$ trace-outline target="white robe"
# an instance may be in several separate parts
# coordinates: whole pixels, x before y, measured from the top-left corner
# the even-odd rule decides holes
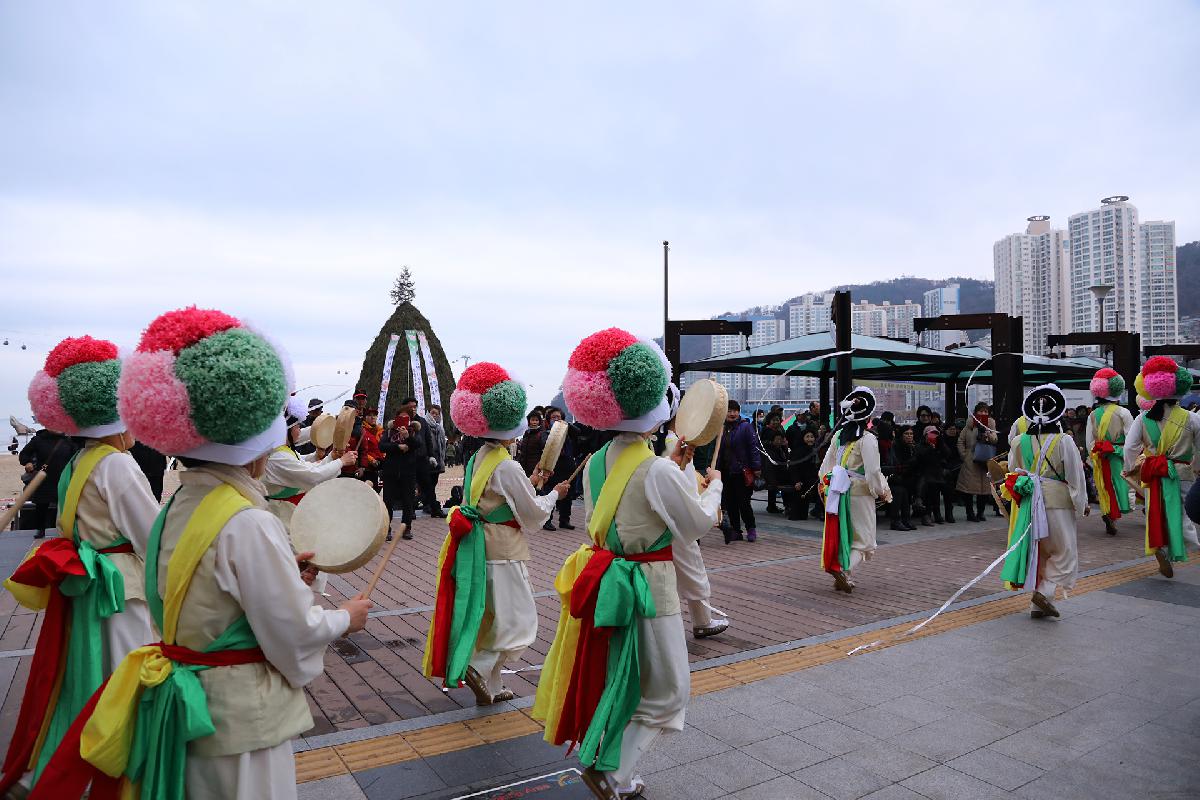
[[[1144,412],[1135,418],[1126,436],[1125,453],[1125,472],[1136,484],[1137,461],[1144,451],[1146,446],[1143,433]],[[1184,500],[1193,485],[1197,461],[1200,454],[1194,450],[1192,461],[1188,464],[1179,464],[1177,468],[1180,478],[1180,491]],[[1183,516],[1182,532],[1185,540],[1195,546],[1200,545],[1195,525],[1185,512]],[[1189,413],[1187,417],[1187,425],[1190,430],[1194,447],[1200,444],[1200,415]]]
[[[275,517],[252,509],[234,515],[224,526],[211,549],[215,550],[214,575],[218,586],[240,604],[268,661],[275,667],[293,688],[300,690],[324,672],[324,653],[328,644],[345,634],[351,618],[345,610],[328,610],[314,604],[312,593],[300,579],[295,558],[284,527]],[[189,754],[187,766],[187,799],[193,800],[292,800],[297,797],[293,751],[290,740],[277,745],[230,756],[205,757]]]
[[[638,620],[642,697],[623,735],[621,767],[608,775],[621,788],[627,788],[636,776],[639,762],[662,730],[682,730],[690,691],[690,676],[686,643],[680,614]],[[694,471],[690,476],[669,459],[657,458],[646,472],[645,491],[650,508],[672,533],[672,549],[682,542],[694,542],[716,524],[722,488],[721,480],[713,481],[702,494],[697,494]],[[620,434],[609,448],[609,460],[614,461],[625,447],[638,442],[641,437],[634,434]]]
[[[687,602],[694,627],[712,624],[711,607],[708,602],[711,596],[711,585],[699,544],[697,539],[687,538],[673,541],[672,547],[678,593],[681,600]],[[689,477],[699,498],[699,474],[692,462],[688,462],[684,471]],[[665,441],[665,453],[672,454],[679,440],[675,432],[668,432]]]
[[[851,571],[864,561],[872,557],[877,548],[877,518],[875,498],[884,498],[885,502],[891,502],[891,492],[886,479],[881,470],[878,441],[874,434],[866,431],[857,442],[857,451],[862,460],[864,472],[862,478],[870,490],[869,494],[850,494],[850,514],[853,533],[849,567]],[[819,471],[821,477],[833,471],[834,467],[840,463],[841,448],[831,442]]]
[[[1052,600],[1058,586],[1068,591],[1074,588],[1078,574],[1077,520],[1088,508],[1087,490],[1083,465],[1077,448],[1070,434],[1063,434],[1058,445],[1063,461],[1064,473],[1072,504],[1071,508],[1046,508],[1049,535],[1040,541],[1039,569],[1036,590]],[[1010,470],[1021,468],[1032,470],[1032,465],[1023,465],[1023,454],[1018,446],[1010,450]],[[1039,441],[1035,436],[1033,443],[1035,461],[1038,457]]]
[[[531,584],[525,562],[513,560],[486,561],[485,620],[490,619],[490,624],[482,631],[470,664],[480,674],[493,696],[503,690],[503,669],[506,663],[516,660],[537,638],[538,620]],[[499,462],[490,476],[487,487],[503,497],[525,535],[540,530],[553,512],[559,496],[554,492],[538,496],[518,462],[510,459]],[[497,445],[484,445],[475,463],[481,463],[489,448]]]

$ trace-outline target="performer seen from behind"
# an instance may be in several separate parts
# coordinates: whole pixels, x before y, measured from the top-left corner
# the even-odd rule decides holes
[[[481,361],[465,369],[450,399],[451,420],[463,433],[486,440],[467,465],[464,476],[463,501],[448,517],[449,530],[439,556],[434,614],[428,633],[423,667],[426,677],[442,679],[448,689],[467,684],[481,706],[512,699],[515,694],[504,686],[502,674],[505,664],[514,660],[536,639],[538,619],[526,564],[531,555],[526,532],[539,530],[549,518],[558,500],[567,495],[568,483],[559,483],[550,494],[538,496],[520,464],[511,457],[508,447],[526,431],[525,413],[527,401],[525,387],[499,365]]]
[[[207,800],[296,798],[297,789],[291,740],[314,724],[302,688],[323,672],[325,647],[334,639],[364,627],[370,602],[358,597],[331,611],[316,606],[296,562],[312,554],[293,554],[284,525],[268,509],[262,480],[270,452],[285,438],[283,411],[292,383],[287,357],[268,340],[225,313],[191,308],[166,313],[152,321],[123,370],[119,392],[131,433],[159,451],[181,457],[181,487],[155,521],[147,545],[145,576],[148,602],[162,641],[132,651],[84,709],[48,766],[32,797],[59,800],[80,797],[91,781],[91,798],[117,797],[128,785],[141,783],[141,797]]]
[[[0,797],[29,769],[36,784],[57,746],[94,691],[130,651],[155,640],[143,579],[146,542],[159,508],[144,474],[128,451],[134,442],[118,409],[117,390],[121,367],[116,344],[86,336],[65,339],[54,347],[29,387],[29,400],[36,417],[47,427],[84,440],[84,446],[65,467],[58,484],[59,536],[38,545],[4,584],[22,606],[46,612],[33,656],[30,673],[0,781]]]
[[[645,787],[637,766],[662,730],[682,730],[690,689],[687,648],[683,632],[673,553],[674,542],[698,538],[714,526],[722,492],[720,473],[709,469],[706,488],[698,495],[695,479],[670,459],[655,457],[647,441],[672,414],[666,395],[671,373],[669,363],[656,345],[614,327],[585,338],[573,351],[562,390],[569,410],[582,424],[618,435],[590,457],[584,469],[585,516],[591,542],[569,557],[554,581],[562,603],[557,632],[540,678],[533,716],[546,724],[546,740],[554,744],[575,743],[585,768],[584,779],[597,797],[608,799],[639,796]]]
[[[1066,410],[1066,400],[1057,386],[1049,384],[1032,389],[1023,402],[1023,416],[1031,422],[1026,432],[1016,438],[1009,454],[1009,471],[1002,489],[1002,496],[1011,501],[1008,547],[1014,548],[1005,561],[1001,576],[1009,589],[1033,588],[1031,618],[1061,616],[1053,602],[1059,586],[1066,592],[1074,588],[1078,573],[1077,518],[1088,511],[1087,491],[1080,454],[1071,437],[1062,432],[1060,422]]]
[[[820,469],[821,478],[820,487],[825,506],[825,518],[822,551],[822,563],[825,570],[833,576],[836,590],[850,593],[856,585],[850,575],[862,562],[870,559],[876,550],[876,497],[889,504],[892,500],[890,488],[881,470],[878,441],[867,425],[877,406],[872,390],[857,386],[841,403],[842,423],[835,432]]]
[[[1124,379],[1111,368],[1103,368],[1096,373],[1090,384],[1090,390],[1096,399],[1096,405],[1088,416],[1085,434],[1085,444],[1088,454],[1107,535],[1117,535],[1115,521],[1130,510],[1129,485],[1124,476],[1124,447],[1127,436],[1133,425],[1133,416],[1119,403],[1126,387]]]

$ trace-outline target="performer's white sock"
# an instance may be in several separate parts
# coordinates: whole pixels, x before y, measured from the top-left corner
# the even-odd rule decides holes
[[[638,764],[651,747],[661,731],[659,727],[652,727],[636,721],[629,723],[624,732],[622,740],[620,766],[617,770],[607,774],[616,785],[619,789],[629,789],[637,773]]]
[[[687,600],[693,627],[707,627],[713,623],[712,615],[707,604],[702,600]]]

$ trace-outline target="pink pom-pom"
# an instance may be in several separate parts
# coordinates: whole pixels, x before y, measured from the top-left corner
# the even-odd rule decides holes
[[[32,380],[28,390],[28,397],[31,408],[39,423],[52,431],[72,435],[78,433],[78,427],[62,406],[56,379],[44,371],[39,371]]]
[[[486,437],[490,431],[490,427],[484,414],[482,403],[482,395],[460,388],[455,390],[451,395],[450,408],[451,419],[460,430],[468,435],[476,437]]]
[[[457,387],[464,389],[480,396],[498,383],[510,379],[509,373],[501,366],[492,362],[479,362],[466,368],[457,382]]]
[[[1103,399],[1109,397],[1109,378],[1100,376],[1098,373],[1091,381],[1089,385],[1090,392],[1098,399]]]
[[[1150,374],[1163,372],[1173,374],[1177,371],[1178,366],[1174,360],[1166,356],[1154,356],[1147,360],[1142,369],[1143,375],[1148,377]]]
[[[1136,400],[1138,407],[1144,411],[1148,411],[1154,407],[1154,400],[1140,395],[1138,395]]]
[[[583,424],[602,430],[607,429],[623,420],[624,414],[613,391],[607,374],[602,371],[584,371],[570,368],[563,383],[564,399],[570,411]]]
[[[215,333],[234,328],[241,327],[242,323],[237,319],[218,310],[200,309],[192,307],[166,312],[151,322],[145,331],[137,348],[137,352],[148,352],[166,350],[177,355],[181,350]]]
[[[612,359],[628,346],[640,341],[629,332],[614,327],[600,331],[585,338],[576,347],[569,360],[569,368],[577,370],[595,372],[605,370]]]
[[[68,367],[83,363],[107,361],[118,357],[118,347],[110,341],[97,339],[86,335],[82,337],[70,337],[63,340],[52,349],[46,358],[45,371],[50,377],[55,378]]]
[[[1176,387],[1176,376],[1174,370],[1170,372],[1155,372],[1144,374],[1143,381],[1146,392],[1154,399],[1162,399],[1174,396]]]
[[[191,418],[191,408],[187,389],[175,374],[175,356],[168,349],[152,352],[138,352],[129,357],[124,363],[118,388],[118,409],[130,432],[134,437],[160,452],[178,455],[207,442],[196,430]]]

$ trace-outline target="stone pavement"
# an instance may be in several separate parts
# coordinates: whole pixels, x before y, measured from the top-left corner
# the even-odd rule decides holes
[[[1167,582],[1145,562],[1081,580],[1079,594],[1060,602],[1061,621],[1033,621],[1025,610],[1026,596],[1008,595],[941,616],[929,635],[845,658],[846,646],[886,634],[879,630],[829,644],[815,666],[776,670],[780,674],[701,694],[692,700],[684,732],[664,735],[643,764],[650,800],[854,798],[931,800],[1181,798],[1200,798],[1200,686],[1194,665],[1200,660],[1200,569],[1183,567]],[[532,721],[515,710],[487,716],[474,713],[462,728],[476,745],[456,750],[452,733],[415,732],[380,742],[379,750],[400,746],[416,748],[404,761],[376,767],[361,743],[336,750],[353,772],[300,783],[300,798],[393,800],[474,797],[588,797],[583,787],[558,773],[578,764],[543,742]],[[311,776],[319,750],[300,755],[301,780]],[[486,789],[549,773],[552,777],[494,793]]]

